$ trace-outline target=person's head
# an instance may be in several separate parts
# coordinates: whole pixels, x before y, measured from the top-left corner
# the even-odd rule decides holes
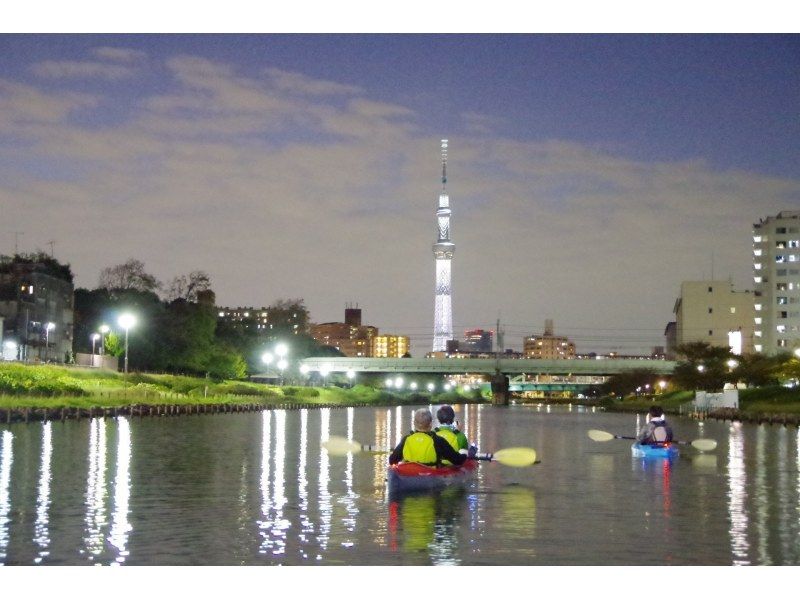
[[[437,418],[440,424],[452,424],[455,418],[455,414],[454,410],[451,406],[447,405],[443,405],[438,409],[437,414]]]
[[[649,420],[660,418],[662,418],[664,415],[663,409],[659,406],[653,406],[649,407],[648,416]]]
[[[432,416],[430,412],[427,408],[420,408],[414,412],[414,429],[417,431],[430,431],[432,422]]]

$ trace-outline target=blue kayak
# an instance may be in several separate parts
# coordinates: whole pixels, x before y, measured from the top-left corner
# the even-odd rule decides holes
[[[678,456],[679,452],[677,445],[673,443],[645,444],[644,445],[636,442],[631,447],[633,457],[640,458],[673,458]]]

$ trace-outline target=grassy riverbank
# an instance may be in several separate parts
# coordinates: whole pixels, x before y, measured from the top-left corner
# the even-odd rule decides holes
[[[265,405],[290,404],[322,404],[333,405],[366,404],[387,405],[423,403],[432,400],[439,402],[475,402],[475,397],[454,393],[443,393],[432,397],[425,393],[394,393],[361,385],[352,388],[289,386],[275,386],[242,381],[225,381],[217,382],[203,378],[164,374],[129,374],[127,379],[120,373],[95,369],[42,365],[25,365],[10,363],[0,363],[0,409],[118,407],[132,405],[260,404]]]

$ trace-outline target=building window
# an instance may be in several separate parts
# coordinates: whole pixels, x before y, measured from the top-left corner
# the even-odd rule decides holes
[[[755,325],[760,325],[762,322],[762,318],[758,317],[754,318]]]
[[[777,269],[776,272],[776,276],[786,276],[787,272],[787,270],[785,269]]]
[[[784,305],[788,303],[788,298],[786,297],[779,297],[781,296],[777,297],[777,304],[780,305]]]
[[[756,311],[761,311],[762,307],[762,305],[760,304],[755,304],[754,307]]]
[[[787,345],[787,339],[778,339],[777,342],[777,346],[780,347],[786,347]]]
[[[783,241],[776,241],[776,245],[775,243],[776,248],[782,249],[786,248],[786,243]]]
[[[760,353],[761,351],[762,353],[762,345],[758,344],[756,344],[755,346],[754,344],[755,351]]]
[[[760,337],[762,336],[762,332],[759,330],[757,331],[755,331],[754,334],[756,337]]]
[[[780,291],[784,291],[787,290],[787,283],[776,283],[776,290]],[[791,284],[790,282],[789,288],[791,289]]]
[[[759,277],[754,277],[754,283],[758,284],[762,282],[762,277],[758,276]]]
[[[789,248],[796,248],[800,247],[800,241],[796,240],[789,240],[787,244],[788,249]]]
[[[782,334],[786,332],[786,326],[784,325],[777,325],[776,328],[776,332]]]
[[[754,263],[754,269],[757,270],[761,270],[762,268],[762,264],[760,263]]]
[[[736,308],[734,307],[730,307],[730,312],[731,314],[735,314],[736,312]]]
[[[754,256],[758,257],[762,255],[762,251],[761,249],[757,249],[755,250],[754,251]]]
[[[754,243],[759,243],[762,241],[762,237],[760,236],[754,236],[753,239]]]
[[[776,234],[786,234],[786,228],[784,227],[778,227],[780,228],[776,228]]]
[[[711,314],[713,313],[713,308],[711,307],[708,308],[708,313]]]
[[[777,312],[777,318],[780,319],[784,319],[788,318],[788,312],[784,311],[779,311],[781,312]]]
[[[786,261],[786,256],[781,254],[782,255],[776,255],[775,259],[776,263],[782,263]]]
[[[709,330],[708,333],[709,336],[713,336],[713,330]]]
[[[710,293],[713,292],[713,287],[709,286],[708,288],[708,292]]]

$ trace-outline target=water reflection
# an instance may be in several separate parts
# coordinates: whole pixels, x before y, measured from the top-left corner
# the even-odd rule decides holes
[[[300,530],[299,539],[301,546],[300,552],[304,559],[308,559],[308,554],[304,545],[308,543],[313,535],[314,528],[308,514],[309,503],[308,496],[307,462],[308,442],[308,409],[303,409],[300,414],[300,434],[298,478],[298,493],[300,517]]]
[[[11,468],[13,460],[13,436],[11,432],[4,430],[0,436],[0,566],[4,565],[7,554],[7,550],[9,539],[9,530],[11,522],[9,516],[11,504],[10,501],[10,488]]]
[[[131,437],[129,421],[124,417],[117,417],[117,455],[116,472],[114,484],[114,508],[112,516],[112,524],[108,542],[117,549],[117,555],[113,564],[123,564],[129,554],[127,547],[128,535],[132,528],[128,520],[130,491],[130,476],[129,472],[131,456]]]
[[[42,446],[40,472],[38,487],[36,518],[34,529],[34,542],[39,548],[38,555],[33,561],[38,564],[49,554],[48,548],[50,543],[48,524],[48,514],[50,503],[51,464],[52,450],[52,424],[48,421],[42,425]]]
[[[410,493],[391,496],[389,504],[389,550],[411,553],[419,552],[428,553],[433,564],[459,564],[461,560],[457,533],[464,510],[467,493],[463,487],[452,486],[432,493]]]
[[[330,459],[327,450],[320,450],[320,470],[318,488],[318,501],[320,518],[320,522],[318,539],[321,552],[317,554],[316,559],[321,561],[323,553],[327,548],[331,530],[332,512],[331,496],[329,487],[330,479]],[[330,433],[330,408],[325,408],[320,411],[320,441],[323,442],[329,439]]]
[[[353,489],[353,463],[355,455],[348,452],[345,471],[345,482],[346,494],[339,500],[345,506],[346,516],[342,519],[346,532],[355,533],[358,510],[356,503],[358,496]],[[348,406],[347,411],[347,439],[353,441],[354,439],[353,423],[354,417],[354,408]],[[347,539],[342,542],[342,546],[349,547],[354,546],[354,540]]]
[[[746,565],[750,564],[748,552],[749,546],[747,535],[748,524],[749,520],[746,507],[746,474],[744,458],[744,436],[742,432],[742,423],[734,422],[729,428],[728,481],[728,507],[731,524],[730,531],[731,548],[734,558],[733,565]]]
[[[84,543],[89,554],[89,559],[93,560],[103,551],[103,529],[107,523],[105,501],[107,493],[106,488],[106,422],[100,418],[93,418],[90,423],[88,470],[86,497],[85,537]]]
[[[507,538],[523,539],[527,541],[532,541],[536,534],[536,501],[534,492],[531,488],[520,486],[512,486],[503,489],[497,496],[499,509],[496,521],[496,528],[502,531]],[[523,544],[528,548],[522,549],[529,556],[535,556],[535,544],[531,542],[530,544]]]

